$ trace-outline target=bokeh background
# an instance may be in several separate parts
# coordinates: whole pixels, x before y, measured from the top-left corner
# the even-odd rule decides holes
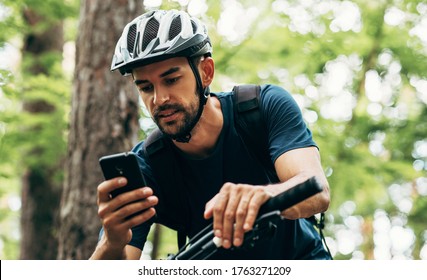
[[[212,91],[229,91],[234,84],[255,83],[271,83],[280,85],[291,93],[298,103],[320,149],[324,169],[330,183],[332,203],[326,214],[325,238],[335,259],[427,259],[427,1],[403,0],[331,0],[267,1],[237,0],[166,0],[124,1],[102,0],[0,0],[0,259],[87,259],[95,247],[100,224],[96,204],[96,186],[103,178],[97,162],[100,156],[130,149],[139,140],[144,139],[154,125],[140,103],[131,81],[109,71],[113,50],[124,24],[144,11],[161,8],[183,9],[206,22],[214,45],[214,57],[217,69]],[[176,233],[156,224],[145,247],[143,258],[161,259],[176,251]]]

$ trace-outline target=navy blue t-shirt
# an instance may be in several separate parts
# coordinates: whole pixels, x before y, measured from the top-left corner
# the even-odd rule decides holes
[[[210,223],[203,218],[206,202],[219,192],[224,183],[228,182],[237,183],[245,183],[255,185],[265,185],[270,183],[263,167],[253,157],[248,151],[236,131],[234,123],[232,92],[225,93],[213,93],[220,101],[224,119],[223,127],[217,144],[214,151],[209,157],[201,159],[191,159],[177,149],[177,159],[182,169],[185,181],[191,215],[190,219],[191,223],[188,234],[190,238]],[[273,163],[281,155],[289,150],[316,145],[303,119],[299,108],[294,100],[288,92],[279,87],[271,85],[261,86],[261,111],[267,126],[268,136],[269,152]],[[305,219],[291,220],[284,219],[279,225],[274,236],[270,239],[261,242],[265,243],[251,251],[239,250],[230,251],[222,250],[212,258],[223,259],[328,259],[327,253],[324,249],[319,235],[310,222]],[[140,142],[133,150],[139,157],[140,166],[148,185],[156,192],[158,186],[144,154],[144,142]],[[133,235],[130,245],[143,249],[151,225],[149,221],[132,229]]]

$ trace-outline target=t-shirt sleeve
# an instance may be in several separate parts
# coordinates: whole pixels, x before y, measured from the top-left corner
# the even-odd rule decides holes
[[[128,245],[131,245],[140,249],[141,250],[143,250],[152,223],[151,221],[148,221],[144,223],[139,225],[132,228],[132,238]]]
[[[317,147],[315,142],[313,141],[311,132],[304,121],[301,110],[289,92],[280,87],[272,85],[264,85],[261,89],[261,110],[268,129],[269,151],[273,164],[279,156],[288,151],[295,149],[313,146]]]

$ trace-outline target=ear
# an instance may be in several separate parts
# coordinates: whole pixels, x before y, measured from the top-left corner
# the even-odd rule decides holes
[[[200,69],[199,69],[201,76],[203,87],[205,87],[209,86],[212,82],[213,81],[215,68],[214,61],[211,57],[205,57],[201,62],[199,65]]]

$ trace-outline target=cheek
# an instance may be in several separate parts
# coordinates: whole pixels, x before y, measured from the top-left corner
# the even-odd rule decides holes
[[[150,96],[144,95],[140,95],[141,99],[149,113],[151,114],[153,109],[153,98]]]

